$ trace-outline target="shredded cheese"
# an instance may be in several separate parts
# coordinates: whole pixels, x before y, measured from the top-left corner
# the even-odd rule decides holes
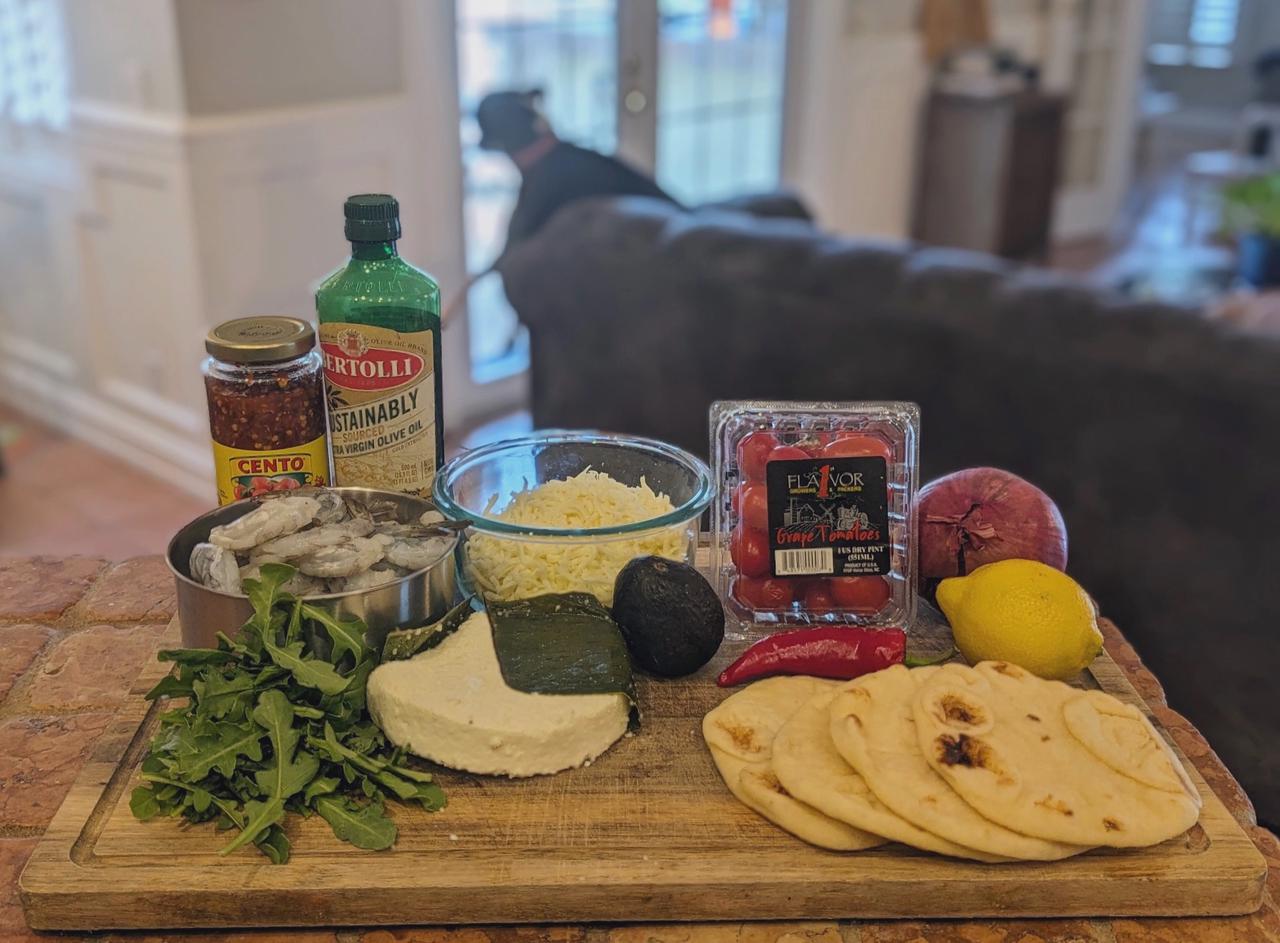
[[[615,577],[626,563],[638,556],[653,555],[683,560],[695,536],[696,521],[622,537],[545,538],[474,533],[468,538],[466,553],[469,577],[485,597],[504,601],[579,590],[595,594],[606,607],[612,604]],[[643,478],[636,487],[626,485],[603,473],[588,468],[571,478],[550,481],[512,494],[510,504],[492,517],[510,523],[537,527],[600,528],[640,522],[671,512],[675,507],[667,496],[655,492]],[[499,498],[495,494],[487,507],[491,509]]]

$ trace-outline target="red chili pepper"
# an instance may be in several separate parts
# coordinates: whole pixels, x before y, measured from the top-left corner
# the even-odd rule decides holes
[[[768,676],[781,674],[802,675],[848,680],[905,662],[906,634],[901,628],[870,629],[850,626],[793,630],[774,634],[754,644],[719,675],[718,685],[726,687]]]

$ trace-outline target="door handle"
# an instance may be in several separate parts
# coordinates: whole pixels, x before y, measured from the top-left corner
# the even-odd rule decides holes
[[[623,97],[623,106],[629,114],[636,115],[642,114],[646,109],[648,105],[648,99],[645,93],[637,88],[632,88],[625,93]]]

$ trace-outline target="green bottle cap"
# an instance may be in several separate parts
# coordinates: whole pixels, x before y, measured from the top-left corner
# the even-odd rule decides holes
[[[345,234],[349,242],[379,242],[397,240],[401,234],[398,203],[393,196],[386,194],[359,194],[348,197],[344,204]]]

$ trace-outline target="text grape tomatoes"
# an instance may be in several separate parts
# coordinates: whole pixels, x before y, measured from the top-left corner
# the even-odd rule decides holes
[[[739,487],[739,515],[744,527],[761,531],[768,531],[768,509],[765,484],[761,483],[749,483]]]
[[[770,572],[770,551],[767,536],[764,532],[739,526],[731,538],[730,547],[731,557],[741,575],[758,578],[768,576]]]
[[[751,432],[740,440],[737,447],[738,464],[744,480],[764,482],[765,478],[765,465],[771,452],[778,446],[777,440],[770,432]]]
[[[891,590],[887,581],[882,576],[862,576],[858,577],[840,577],[829,580],[830,591],[836,603],[843,608],[867,612],[877,612],[890,598]]]
[[[734,582],[734,594],[741,603],[753,609],[781,609],[790,606],[794,599],[794,585],[792,580],[774,578],[756,579],[740,575]]]
[[[890,462],[892,454],[890,445],[883,439],[875,435],[859,433],[844,433],[822,447],[820,455],[827,458],[846,457],[868,457],[879,456]]]

